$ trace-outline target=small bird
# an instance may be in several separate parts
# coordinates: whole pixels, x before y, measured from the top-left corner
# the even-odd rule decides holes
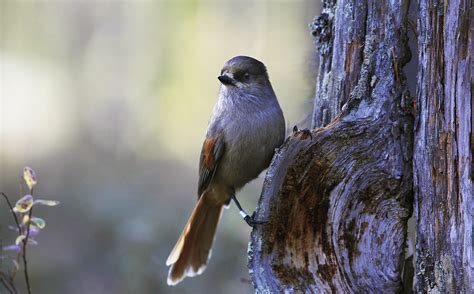
[[[166,261],[166,265],[170,267],[167,281],[168,285],[175,285],[181,281],[187,276],[191,277],[202,273],[205,269],[211,254],[211,249],[219,220],[221,216],[223,208],[230,204],[231,198],[235,202],[240,211],[240,215],[252,226],[257,223],[241,207],[235,196],[235,192],[259,175],[270,163],[276,149],[283,143],[285,135],[285,123],[282,111],[270,82],[265,65],[261,62],[253,58],[245,56],[236,56],[225,63],[218,78],[221,83],[219,96],[208,125],[207,133],[202,148],[199,165],[198,201],[181,235]]]

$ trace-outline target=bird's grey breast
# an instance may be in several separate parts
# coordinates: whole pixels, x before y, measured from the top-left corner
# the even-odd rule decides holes
[[[220,100],[216,106],[209,126],[208,135],[213,136],[218,133],[223,133],[225,144],[225,152],[222,161],[219,166],[216,176],[228,184],[238,189],[249,181],[257,177],[259,173],[267,167],[273,155],[274,149],[278,147],[283,142],[284,136],[284,119],[276,98],[273,100],[264,101],[264,103],[248,103],[244,105],[236,105],[228,102]]]

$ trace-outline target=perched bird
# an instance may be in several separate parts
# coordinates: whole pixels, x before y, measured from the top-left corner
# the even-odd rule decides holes
[[[285,135],[285,124],[284,117],[270,82],[265,65],[261,62],[253,58],[245,56],[237,56],[226,62],[218,78],[221,83],[219,96],[208,125],[207,133],[202,148],[199,165],[198,201],[181,235],[166,261],[166,265],[170,267],[167,281],[169,285],[175,285],[188,276],[192,277],[203,272],[210,257],[216,229],[224,207],[233,199],[240,210],[241,215],[249,225],[255,224],[253,218],[248,216],[242,208],[235,197],[235,191],[240,189],[247,183],[258,176],[269,165],[274,153],[275,149],[283,143]]]

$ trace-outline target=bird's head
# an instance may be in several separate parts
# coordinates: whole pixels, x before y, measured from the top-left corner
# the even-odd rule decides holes
[[[245,56],[236,56],[229,60],[225,63],[218,78],[222,85],[230,90],[233,88],[240,89],[252,88],[253,89],[257,89],[269,86],[269,79],[265,65],[261,62],[251,57]]]

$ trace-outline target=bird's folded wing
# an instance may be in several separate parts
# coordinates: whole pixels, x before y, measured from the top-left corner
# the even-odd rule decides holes
[[[213,137],[207,137],[204,142],[201,153],[199,165],[198,199],[202,194],[208,187],[212,180],[218,167],[224,153],[225,147],[224,139],[222,135],[218,135]]]

